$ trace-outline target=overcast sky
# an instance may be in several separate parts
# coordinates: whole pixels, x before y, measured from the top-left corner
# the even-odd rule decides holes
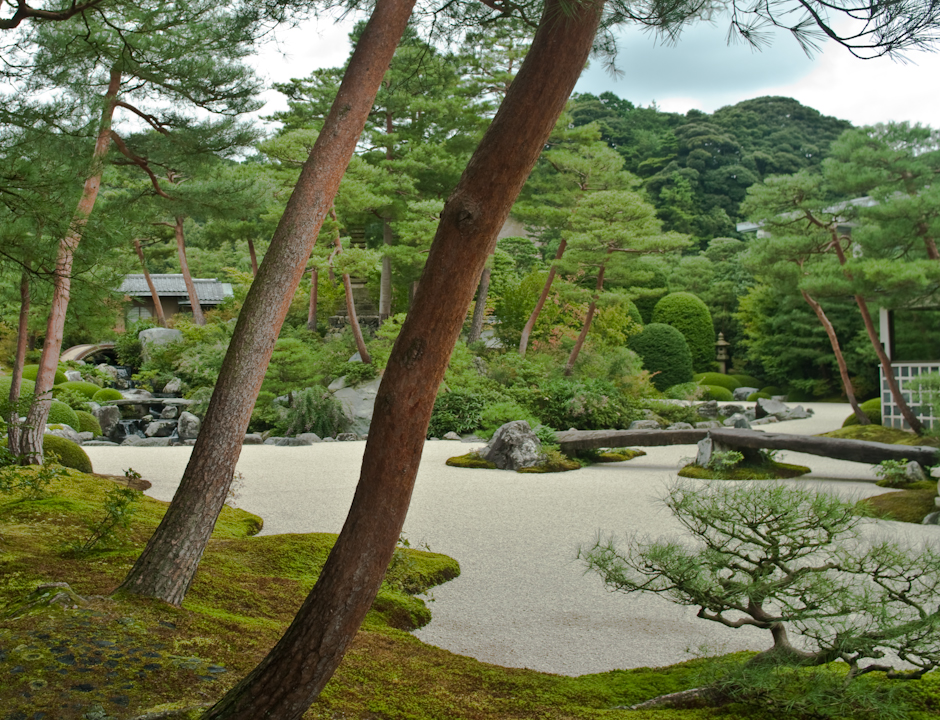
[[[795,40],[784,34],[777,36],[770,47],[757,52],[742,43],[726,44],[727,25],[720,21],[715,25],[701,22],[685,30],[676,45],[665,45],[643,31],[631,29],[620,32],[617,64],[623,75],[611,76],[600,61],[592,61],[575,90],[597,94],[608,90],[638,105],[646,106],[655,101],[659,109],[683,113],[693,108],[707,112],[751,98],[769,95],[790,96],[819,111],[861,125],[900,119],[940,127],[940,53],[910,52],[907,64],[889,59],[859,60],[843,48],[829,41],[813,59],[807,58]],[[315,68],[341,65],[349,54],[348,33],[350,22],[334,24],[322,19],[290,31],[278,31],[278,46],[268,46],[258,64],[263,75],[276,82],[306,76]],[[279,93],[269,92],[265,97],[271,101],[264,114],[284,105]]]

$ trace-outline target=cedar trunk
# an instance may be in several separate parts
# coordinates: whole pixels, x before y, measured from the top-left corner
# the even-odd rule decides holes
[[[9,395],[10,413],[7,419],[8,427],[8,448],[18,459],[23,455],[20,445],[21,432],[19,402],[22,383],[22,375],[28,343],[28,319],[31,301],[29,277],[29,269],[28,265],[22,270],[20,285],[20,308],[18,320],[16,350],[12,370],[11,383]]]
[[[183,227],[184,218],[176,215],[175,220],[174,228],[178,254],[181,270],[189,299],[192,307],[194,322],[201,326],[205,325],[205,320],[194,283],[190,272],[186,255],[184,228]]]
[[[104,160],[111,143],[111,123],[120,88],[122,73],[118,68],[111,70],[109,85],[105,94],[100,125],[89,169],[89,176],[86,180],[70,228],[59,244],[53,280],[53,292],[42,353],[35,385],[35,397],[27,415],[26,426],[20,439],[22,458],[30,464],[43,464],[43,435],[51,403],[51,391],[60,356],[70,292],[71,273],[74,254],[81,240],[81,234],[93,209],[99,192],[104,165]]]
[[[555,255],[554,262],[549,271],[549,274],[536,305],[531,314],[522,332],[519,348],[519,354],[524,357],[525,355],[530,335],[545,303],[549,294],[554,279],[557,273],[557,261],[560,260],[564,253],[566,248],[567,241],[563,238]]]
[[[135,250],[141,264],[144,277],[150,291],[152,300],[154,305],[158,323],[162,328],[167,326],[165,315],[160,298],[147,267],[140,240],[135,238],[134,243]]]
[[[467,339],[467,345],[471,344],[479,340],[481,336],[484,319],[489,286],[490,282],[491,271],[489,267],[485,267],[481,274],[474,311]]]
[[[854,392],[854,387],[849,376],[846,363],[835,331],[825,312],[819,303],[806,292],[801,290],[802,297],[810,306],[823,326],[825,330],[836,358],[841,378],[847,398],[860,425],[867,425],[871,422],[867,415],[860,408]]]
[[[437,390],[466,315],[479,275],[511,206],[542,149],[586,61],[604,3],[598,1],[566,6],[570,16],[561,13],[560,0],[548,0],[527,58],[455,190],[446,203],[413,306],[397,339],[376,399],[376,410],[365,450],[359,483],[346,523],[323,568],[317,582],[286,633],[259,666],[203,716],[205,720],[253,720],[264,717],[294,720],[302,716],[332,675],[374,599],[401,532],[410,499]]]
[[[176,606],[182,603],[227,495],[251,413],[270,360],[273,348],[317,237],[360,136],[377,91],[410,16],[414,0],[379,0],[354,52],[324,126],[304,167],[241,311],[200,433],[179,487],[168,512],[118,590],[158,598]]]

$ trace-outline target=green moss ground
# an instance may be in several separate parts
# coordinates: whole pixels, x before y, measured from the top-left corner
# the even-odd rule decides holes
[[[811,472],[810,468],[794,464],[775,462],[771,462],[757,467],[738,466],[724,471],[718,471],[690,464],[680,469],[678,475],[684,477],[702,479],[735,480],[765,480],[795,478]]]
[[[336,536],[325,534],[250,537],[261,528],[260,519],[242,511],[225,508],[183,609],[140,598],[106,596],[125,574],[162,515],[166,504],[142,498],[126,545],[79,558],[61,551],[66,543],[84,536],[84,519],[97,516],[110,480],[72,471],[49,487],[53,494],[39,501],[0,495],[0,713],[2,720],[43,717],[64,720],[108,717],[122,720],[173,708],[197,708],[213,702],[256,665],[284,631],[314,581]],[[427,645],[401,629],[426,621],[428,609],[413,595],[458,574],[457,562],[443,555],[403,548],[397,552],[377,602],[334,677],[304,718],[354,718],[376,720],[463,720],[619,718],[642,720],[765,719],[767,713],[733,706],[714,709],[629,711],[615,708],[694,686],[716,662],[738,662],[743,658],[697,660],[665,668],[617,671],[574,678],[490,665]],[[940,704],[937,682],[928,676],[923,682],[907,683],[918,704],[914,719],[928,718]],[[33,590],[42,582],[68,582],[76,594],[65,607],[47,603],[56,590],[38,596]]]
[[[924,436],[920,437],[911,432],[895,428],[891,428],[880,425],[871,424],[866,426],[852,425],[840,428],[833,431],[821,434],[822,437],[829,437],[847,439],[854,439],[872,442],[918,446],[931,446],[940,448],[940,437],[933,435]]]

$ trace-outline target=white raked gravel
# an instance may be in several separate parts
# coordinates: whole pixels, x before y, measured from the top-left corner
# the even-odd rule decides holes
[[[447,554],[460,561],[462,576],[433,590],[432,623],[415,633],[423,641],[491,663],[569,675],[645,666],[661,666],[689,659],[700,646],[712,651],[765,648],[769,642],[763,633],[729,629],[695,618],[695,609],[678,607],[661,598],[608,593],[594,575],[585,575],[575,556],[579,544],[589,544],[597,533],[669,535],[680,531],[680,525],[656,502],[683,459],[695,455],[695,446],[647,448],[648,455],[625,463],[600,465],[568,473],[543,475],[446,467],[446,459],[478,447],[453,441],[427,442],[404,532],[411,544]],[[349,442],[297,447],[244,446],[237,468],[244,478],[235,504],[264,518],[264,533],[339,532],[353,495],[365,442]],[[190,448],[87,447],[96,472],[119,474],[131,466],[154,485],[147,494],[170,501],[189,457]],[[850,499],[885,492],[874,485],[871,466],[787,452],[782,459],[811,466],[816,483]],[[847,405],[809,404],[817,413],[812,419],[763,426],[768,431],[813,434],[837,428],[850,411]],[[883,523],[891,533],[902,529],[897,523]]]

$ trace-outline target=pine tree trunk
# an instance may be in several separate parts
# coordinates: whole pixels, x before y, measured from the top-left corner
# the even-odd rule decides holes
[[[23,454],[20,446],[21,430],[19,404],[22,382],[22,375],[28,343],[28,320],[31,302],[29,276],[29,266],[22,270],[20,285],[20,308],[18,320],[16,350],[13,365],[11,369],[11,382],[9,396],[10,412],[7,419],[8,427],[8,448],[15,457],[20,458]]]
[[[376,398],[376,411],[365,450],[359,483],[346,523],[314,586],[288,630],[268,656],[204,716],[203,720],[255,720],[262,717],[299,720],[332,675],[374,599],[398,541],[409,503],[437,390],[464,321],[479,276],[515,198],[538,157],[586,61],[603,6],[601,1],[565,6],[569,14],[562,14],[559,0],[548,0],[528,56],[502,105],[443,210],[414,305],[401,330]]]
[[[489,267],[485,267],[481,274],[480,280],[477,292],[477,298],[467,340],[468,345],[478,341],[481,336],[484,319],[489,286],[490,282],[491,271]]]
[[[557,273],[557,262],[564,254],[566,247],[567,241],[563,238],[557,251],[547,279],[536,305],[531,314],[522,332],[519,348],[519,353],[524,358],[530,336],[547,299],[554,279]]]
[[[146,264],[140,240],[135,238],[133,243],[141,265],[144,277],[150,291],[156,314],[158,323],[162,327],[166,327],[167,323],[161,301]]]
[[[910,429],[918,435],[924,435],[924,427],[920,420],[913,414],[902,393],[893,372],[890,360],[884,350],[865,300],[860,294],[856,294],[854,298],[859,309],[871,344],[877,355],[884,375],[893,398]],[[833,229],[833,241],[832,246],[843,269],[843,274],[850,280],[854,279],[851,272],[846,269],[847,259],[841,244],[841,239]]]
[[[311,288],[309,298],[307,329],[312,332],[316,332],[317,328],[318,294],[318,272],[316,268],[311,268]]]
[[[379,313],[379,322],[383,322],[390,316],[392,287],[391,278],[391,259],[386,253],[382,258],[380,282]],[[391,226],[387,218],[383,218],[383,246],[388,247],[393,244],[393,234]]]
[[[200,326],[205,325],[205,320],[194,283],[189,268],[186,254],[184,228],[183,229],[184,218],[176,215],[174,227],[176,241],[177,245],[178,257],[184,281],[192,308],[194,322]]]
[[[371,358],[367,350],[358,320],[350,277],[346,272],[342,276],[348,320],[362,363],[371,364]],[[334,243],[337,255],[342,253],[338,222],[334,206],[330,212],[332,218],[337,224],[337,228]]]
[[[258,273],[258,265],[256,252],[252,238],[248,238],[247,241],[250,257],[253,277],[256,277]]]
[[[51,391],[60,356],[70,292],[70,286],[73,258],[81,239],[81,233],[93,209],[99,192],[105,158],[111,143],[111,123],[120,88],[122,72],[115,68],[110,72],[110,82],[104,98],[101,120],[94,150],[89,168],[89,176],[86,180],[70,228],[59,244],[53,280],[53,292],[42,353],[35,385],[35,397],[27,415],[26,426],[20,439],[21,455],[28,464],[43,464],[42,440],[51,402]]]
[[[849,376],[846,363],[835,331],[825,312],[819,303],[806,292],[801,290],[802,297],[810,306],[823,326],[825,330],[836,358],[840,374],[847,398],[860,425],[867,425],[871,422],[867,415],[860,408],[854,392],[854,387]]]
[[[596,304],[601,292],[603,291],[603,286],[606,264],[602,264],[598,272],[598,276],[596,286],[596,291],[590,303],[583,327],[573,348],[569,356],[564,372],[565,377],[572,374],[574,366],[585,341],[591,326],[596,309]],[[609,250],[607,254],[610,255],[613,250]]]
[[[411,14],[414,0],[378,0],[371,18],[356,47],[326,122],[304,167],[241,310],[207,413],[180,485],[166,515],[118,590],[154,597],[174,605],[182,603],[229,490],[244,435],[277,338],[315,242],[361,134],[379,86]]]

